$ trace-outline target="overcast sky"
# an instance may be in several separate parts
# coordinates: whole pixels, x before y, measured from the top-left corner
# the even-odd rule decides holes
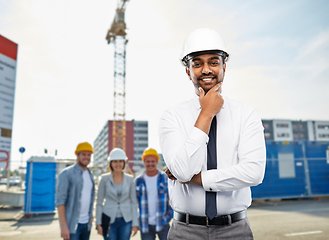
[[[244,102],[256,108],[262,119],[329,120],[329,1],[323,0],[250,0],[234,0],[230,1],[218,0],[132,0],[127,3],[126,20],[129,41],[127,46],[126,67],[126,120],[145,120],[149,122],[149,146],[155,148],[160,152],[157,133],[159,117],[165,109],[182,101],[190,99],[194,93],[193,87],[179,61],[180,51],[185,37],[196,28],[207,27],[217,30],[223,37],[229,49],[231,57],[228,63],[223,88],[223,94],[232,99]],[[0,0],[0,34],[19,44],[17,64],[16,91],[11,155],[13,166],[19,166],[21,159],[25,161],[33,155],[41,155],[46,147],[52,156],[57,148],[59,158],[75,158],[74,151],[79,142],[88,141],[92,144],[108,119],[113,119],[113,66],[114,52],[113,45],[108,45],[105,37],[114,17],[117,0],[44,0],[14,1]],[[27,149],[22,157],[18,150],[22,146]]]

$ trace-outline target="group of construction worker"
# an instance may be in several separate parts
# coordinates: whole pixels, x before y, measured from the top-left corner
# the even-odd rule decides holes
[[[167,239],[167,235],[169,230],[169,223],[173,216],[173,211],[169,204],[168,185],[168,176],[157,168],[160,157],[157,151],[152,148],[145,149],[142,156],[143,163],[145,170],[140,176],[135,177],[126,171],[126,162],[128,159],[124,150],[117,148],[112,149],[108,157],[108,173],[102,174],[96,192],[95,187],[94,177],[88,166],[91,160],[91,155],[94,153],[92,145],[87,142],[78,143],[75,153],[77,158],[75,164],[64,169],[60,174],[57,181],[56,192],[56,201],[61,231],[61,237],[64,239],[77,240],[88,240],[90,236],[90,232],[94,218],[94,199],[96,199],[96,229],[98,233],[104,237],[104,240],[128,240],[140,230],[142,240],[155,239],[156,234],[162,240]]]
[[[253,239],[253,234],[246,212],[252,201],[250,187],[260,184],[264,177],[266,158],[265,140],[261,118],[253,107],[230,99],[222,94],[222,90],[227,63],[230,55],[222,37],[214,30],[207,28],[200,28],[190,33],[184,42],[180,59],[187,75],[194,87],[192,98],[164,111],[159,121],[158,131],[160,147],[167,169],[163,172],[157,169],[159,158],[157,151],[151,148],[145,149],[142,159],[146,170],[139,176],[135,177],[124,172],[127,156],[122,149],[114,148],[109,154],[108,159],[110,172],[102,175],[96,194],[94,179],[88,167],[93,150],[91,145],[85,142],[78,145],[76,151],[77,161],[75,165],[65,169],[60,173],[57,183],[56,204],[58,211],[62,239],[85,240],[89,239],[93,216],[94,199],[96,199],[96,231],[107,240],[126,240],[140,231],[142,240],[154,240],[156,235],[161,239],[178,240],[182,239],[195,240],[230,239],[234,240]],[[167,65],[159,64],[160,68],[166,70]]]

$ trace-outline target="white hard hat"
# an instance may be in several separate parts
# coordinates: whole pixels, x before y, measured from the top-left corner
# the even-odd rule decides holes
[[[184,66],[187,66],[188,61],[194,57],[203,54],[213,53],[223,56],[224,62],[228,61],[229,54],[227,48],[223,39],[216,31],[208,28],[200,28],[190,33],[185,40],[183,46],[181,56],[181,60]]]
[[[118,148],[113,148],[115,149],[112,149],[108,157],[108,161],[117,160],[126,160],[128,159],[125,153],[122,149]]]

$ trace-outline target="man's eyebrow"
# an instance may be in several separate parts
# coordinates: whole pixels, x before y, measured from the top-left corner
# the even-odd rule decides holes
[[[192,62],[197,61],[201,61],[201,59],[197,57],[196,57],[191,60]]]
[[[215,60],[213,59],[220,60],[220,57],[218,56],[214,56],[209,59],[210,60]],[[192,62],[197,61],[201,61],[201,58],[196,57],[191,60]]]

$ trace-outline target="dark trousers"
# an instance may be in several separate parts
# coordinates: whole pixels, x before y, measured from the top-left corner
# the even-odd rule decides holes
[[[84,224],[78,223],[78,226],[75,234],[70,234],[70,240],[89,240],[90,234],[90,230],[88,226],[90,224],[86,223]]]
[[[142,233],[141,231],[141,240],[155,240],[156,235],[158,235],[158,238],[161,240],[167,240],[167,236],[169,231],[169,224],[165,225],[164,225],[161,231],[157,232],[156,231],[156,226],[154,225],[149,225],[149,231],[146,233]]]

